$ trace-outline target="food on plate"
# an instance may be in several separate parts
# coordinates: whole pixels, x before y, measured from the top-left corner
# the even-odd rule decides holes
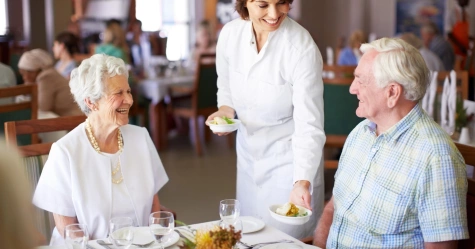
[[[234,121],[230,119],[225,116],[221,117],[216,117],[211,121],[208,123],[214,125],[219,125],[234,124]]]
[[[276,209],[276,213],[280,215],[291,217],[298,217],[307,216],[307,212],[303,209],[300,209],[295,205],[291,203],[285,203],[285,204],[281,206],[282,207]]]

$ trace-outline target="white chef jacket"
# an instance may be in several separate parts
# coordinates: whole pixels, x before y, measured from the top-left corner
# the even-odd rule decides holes
[[[323,177],[322,154],[325,138],[323,126],[323,100],[322,59],[318,48],[308,32],[292,19],[286,17],[279,28],[269,34],[267,42],[258,54],[251,21],[237,19],[225,25],[221,31],[217,46],[217,56],[216,60],[218,79],[218,107],[225,105],[233,108],[242,123],[238,130],[237,139],[238,170],[237,189],[237,197],[242,203],[242,215],[251,215],[261,219],[296,237],[311,235],[316,224],[316,220],[321,214],[323,206]],[[306,180],[310,182],[314,207],[314,216],[307,227],[302,226],[296,227],[275,223],[270,217],[267,209],[269,205],[287,202],[294,183],[299,180]]]
[[[86,224],[91,239],[98,239],[107,237],[111,216],[113,193],[112,188],[110,158],[106,155],[98,154],[91,145],[87,137],[84,122],[52,146],[50,154],[41,174],[33,199],[33,204],[42,209],[64,216],[77,217],[79,223]],[[125,185],[132,203],[137,221],[133,221],[139,226],[147,226],[152,207],[153,197],[168,181],[168,177],[146,129],[131,125],[127,125],[120,128],[124,143],[123,151],[120,157],[123,180],[121,184]],[[51,241],[52,245],[65,243],[62,237],[55,228]]]

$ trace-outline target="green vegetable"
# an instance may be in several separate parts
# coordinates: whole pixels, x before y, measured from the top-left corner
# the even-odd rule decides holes
[[[234,124],[234,121],[233,121],[225,116],[221,117],[228,123],[226,124]]]

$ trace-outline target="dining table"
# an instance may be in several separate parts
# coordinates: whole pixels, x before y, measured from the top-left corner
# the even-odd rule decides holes
[[[166,105],[165,103],[171,86],[178,86],[192,87],[195,77],[193,71],[187,70],[183,70],[180,72],[175,72],[170,74],[157,77],[141,79],[138,83],[140,94],[144,97],[151,100],[149,107],[149,126],[151,130],[151,136],[157,150],[164,150],[167,146],[167,134],[168,130],[167,126]]]
[[[308,245],[267,224],[263,224],[262,226],[252,230],[252,232],[244,232],[240,241],[245,244],[239,243],[237,244],[239,249],[252,248],[254,247],[247,247],[243,244],[250,245],[260,244],[254,248],[259,248],[273,247],[269,245],[278,245],[282,246],[274,248],[288,248],[315,249],[320,247]],[[219,226],[219,221],[211,221],[192,225],[176,227],[175,230],[180,236],[190,237],[186,235],[189,234],[191,229],[200,230],[208,230],[216,226]],[[90,240],[88,244],[88,249],[109,249],[105,247],[98,244],[96,240]],[[167,249],[180,249],[179,245],[182,245],[182,237],[175,243],[165,248]],[[67,246],[40,246],[35,249],[63,249]],[[244,220],[253,221],[258,219],[252,217],[246,216],[241,218]],[[147,231],[148,227],[139,227],[138,229]],[[159,248],[155,242],[150,248]],[[142,248],[133,245],[129,248]],[[246,223],[244,223],[244,230],[246,230]],[[278,242],[285,242],[285,244],[280,243]],[[261,244],[262,243],[271,243],[269,244]],[[114,248],[111,245],[110,248]]]

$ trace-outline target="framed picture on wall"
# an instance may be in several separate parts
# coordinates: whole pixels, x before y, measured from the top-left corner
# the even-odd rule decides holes
[[[406,32],[411,32],[417,35],[420,33],[420,28],[421,24],[428,22],[432,22],[436,24],[440,31],[443,31],[444,20],[444,16],[446,5],[446,0],[397,0],[396,5],[396,33],[399,34]]]

